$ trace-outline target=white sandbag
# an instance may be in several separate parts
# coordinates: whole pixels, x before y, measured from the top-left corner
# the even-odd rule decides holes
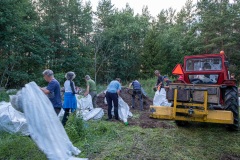
[[[26,118],[25,119],[24,114],[16,110],[12,107],[11,103],[4,102],[0,102],[0,130],[5,131],[11,133],[19,133],[26,136],[29,135],[29,131],[28,130]]]
[[[130,109],[127,103],[120,97],[118,99],[118,111],[119,119],[123,121],[125,123],[129,121],[127,121],[128,117],[132,117],[132,112],[131,114]],[[112,114],[113,116],[114,114],[114,105],[113,103]]]
[[[102,119],[103,115],[104,117],[104,112],[102,108],[94,108],[96,109],[100,109],[100,110],[93,118],[94,120],[98,120]]]
[[[102,108],[95,108],[90,111],[88,110],[84,110],[80,112],[80,114],[84,121],[87,121],[91,119],[98,120],[96,119],[101,119],[103,117],[104,113]]]
[[[153,106],[166,106],[170,107],[172,104],[168,102],[168,100],[166,98],[166,92],[164,88],[163,88],[159,91],[161,92],[157,91],[156,90],[155,95],[153,101]]]
[[[78,148],[74,147],[67,135],[64,128],[56,114],[50,101],[46,95],[42,92],[35,82],[27,83],[24,88],[17,94],[22,96],[18,98],[22,101],[20,104],[23,108],[24,114],[27,120],[29,130],[31,137],[36,143],[41,150],[45,153],[48,159],[53,160],[66,160],[72,158],[73,155],[77,155],[81,152]],[[80,159],[79,157],[74,159]]]
[[[76,95],[77,101],[77,108],[81,110],[87,110],[85,109],[92,110],[93,109],[92,98],[90,94],[89,94],[85,97],[84,97],[80,95]]]

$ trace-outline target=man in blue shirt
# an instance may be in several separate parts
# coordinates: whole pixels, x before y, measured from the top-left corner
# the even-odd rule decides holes
[[[135,106],[135,97],[137,94],[140,101],[140,110],[143,110],[143,100],[141,88],[141,85],[139,81],[136,80],[134,81],[133,82],[129,84],[129,89],[132,85],[133,89],[132,100],[132,108],[136,107]]]
[[[115,80],[111,81],[107,88],[106,97],[107,102],[108,106],[108,119],[106,120],[111,120],[112,118],[112,113],[111,115],[112,107],[112,102],[114,105],[114,115],[116,120],[119,120],[118,111],[118,97],[120,93],[121,89],[121,83],[120,85],[121,80],[122,79],[118,78]]]
[[[52,70],[51,70],[48,69],[43,72],[44,79],[48,82],[48,84],[47,88],[41,88],[41,89],[48,97],[52,104],[57,115],[58,115],[61,110],[62,106],[61,96],[60,89],[60,85],[58,81],[54,78],[54,74]]]

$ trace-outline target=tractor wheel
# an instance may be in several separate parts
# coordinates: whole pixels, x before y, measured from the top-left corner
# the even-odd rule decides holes
[[[187,121],[186,121],[175,120],[176,125],[182,127],[186,126],[190,123]]]
[[[225,91],[224,101],[225,103],[225,110],[232,111],[234,119],[234,124],[228,125],[227,124],[227,128],[230,130],[234,130],[235,131],[239,129],[239,112],[238,95],[238,88],[234,86],[235,87],[228,87]]]

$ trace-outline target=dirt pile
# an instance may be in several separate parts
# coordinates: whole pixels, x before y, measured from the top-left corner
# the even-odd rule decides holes
[[[240,160],[240,156],[234,155],[225,154],[221,156],[220,159],[221,160]]]
[[[157,119],[153,119],[149,117],[150,113],[149,108],[153,103],[152,99],[148,97],[144,97],[143,99],[144,104],[143,106],[144,110],[142,111],[140,111],[139,102],[138,98],[135,99],[135,109],[131,108],[132,104],[132,95],[128,93],[131,93],[131,89],[130,91],[126,88],[122,88],[121,95],[120,95],[124,101],[128,104],[133,115],[137,116],[138,117],[129,118],[128,121],[130,126],[132,125],[139,126],[143,128],[163,128],[167,129],[174,128],[174,127],[175,126],[171,125],[165,121]],[[104,102],[105,95],[103,92],[99,94],[97,98],[97,105],[102,108],[104,109],[105,114],[107,114],[107,106]]]

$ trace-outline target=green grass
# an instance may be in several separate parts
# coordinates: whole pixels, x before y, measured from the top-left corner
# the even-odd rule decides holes
[[[9,96],[6,92],[0,91],[0,102],[3,101],[7,101],[8,103],[9,100]]]
[[[30,137],[24,137],[20,135],[12,135],[8,133],[2,132],[0,132],[0,159],[3,160],[18,160],[22,159],[27,160],[35,160],[39,159],[43,160],[46,159],[46,156],[42,153],[31,139]]]
[[[82,152],[78,157],[86,157],[90,159],[101,160],[109,160],[120,159],[124,160],[129,159],[146,159],[153,160],[157,159],[176,160],[182,159],[185,160],[198,160],[203,159],[218,160],[223,154],[236,155],[240,155],[240,132],[230,132],[225,129],[224,125],[199,123],[194,123],[187,127],[176,127],[171,129],[155,128],[154,129],[148,128],[144,129],[137,126],[126,126],[120,122],[94,121],[84,122],[72,116],[69,120],[66,129],[67,132],[74,145],[79,148]],[[6,159],[10,160],[21,159],[46,159],[45,155],[41,152],[29,137],[23,137],[19,135],[12,135],[8,133],[0,133],[0,159]],[[156,79],[152,79],[148,80],[139,80],[150,97],[153,97],[154,93],[151,89],[155,83]],[[99,91],[104,90],[107,86],[98,86]],[[9,100],[8,99],[6,94],[0,94],[5,96],[1,99]],[[133,118],[138,119],[140,115],[134,115]],[[176,125],[171,121],[167,122],[172,125]]]

